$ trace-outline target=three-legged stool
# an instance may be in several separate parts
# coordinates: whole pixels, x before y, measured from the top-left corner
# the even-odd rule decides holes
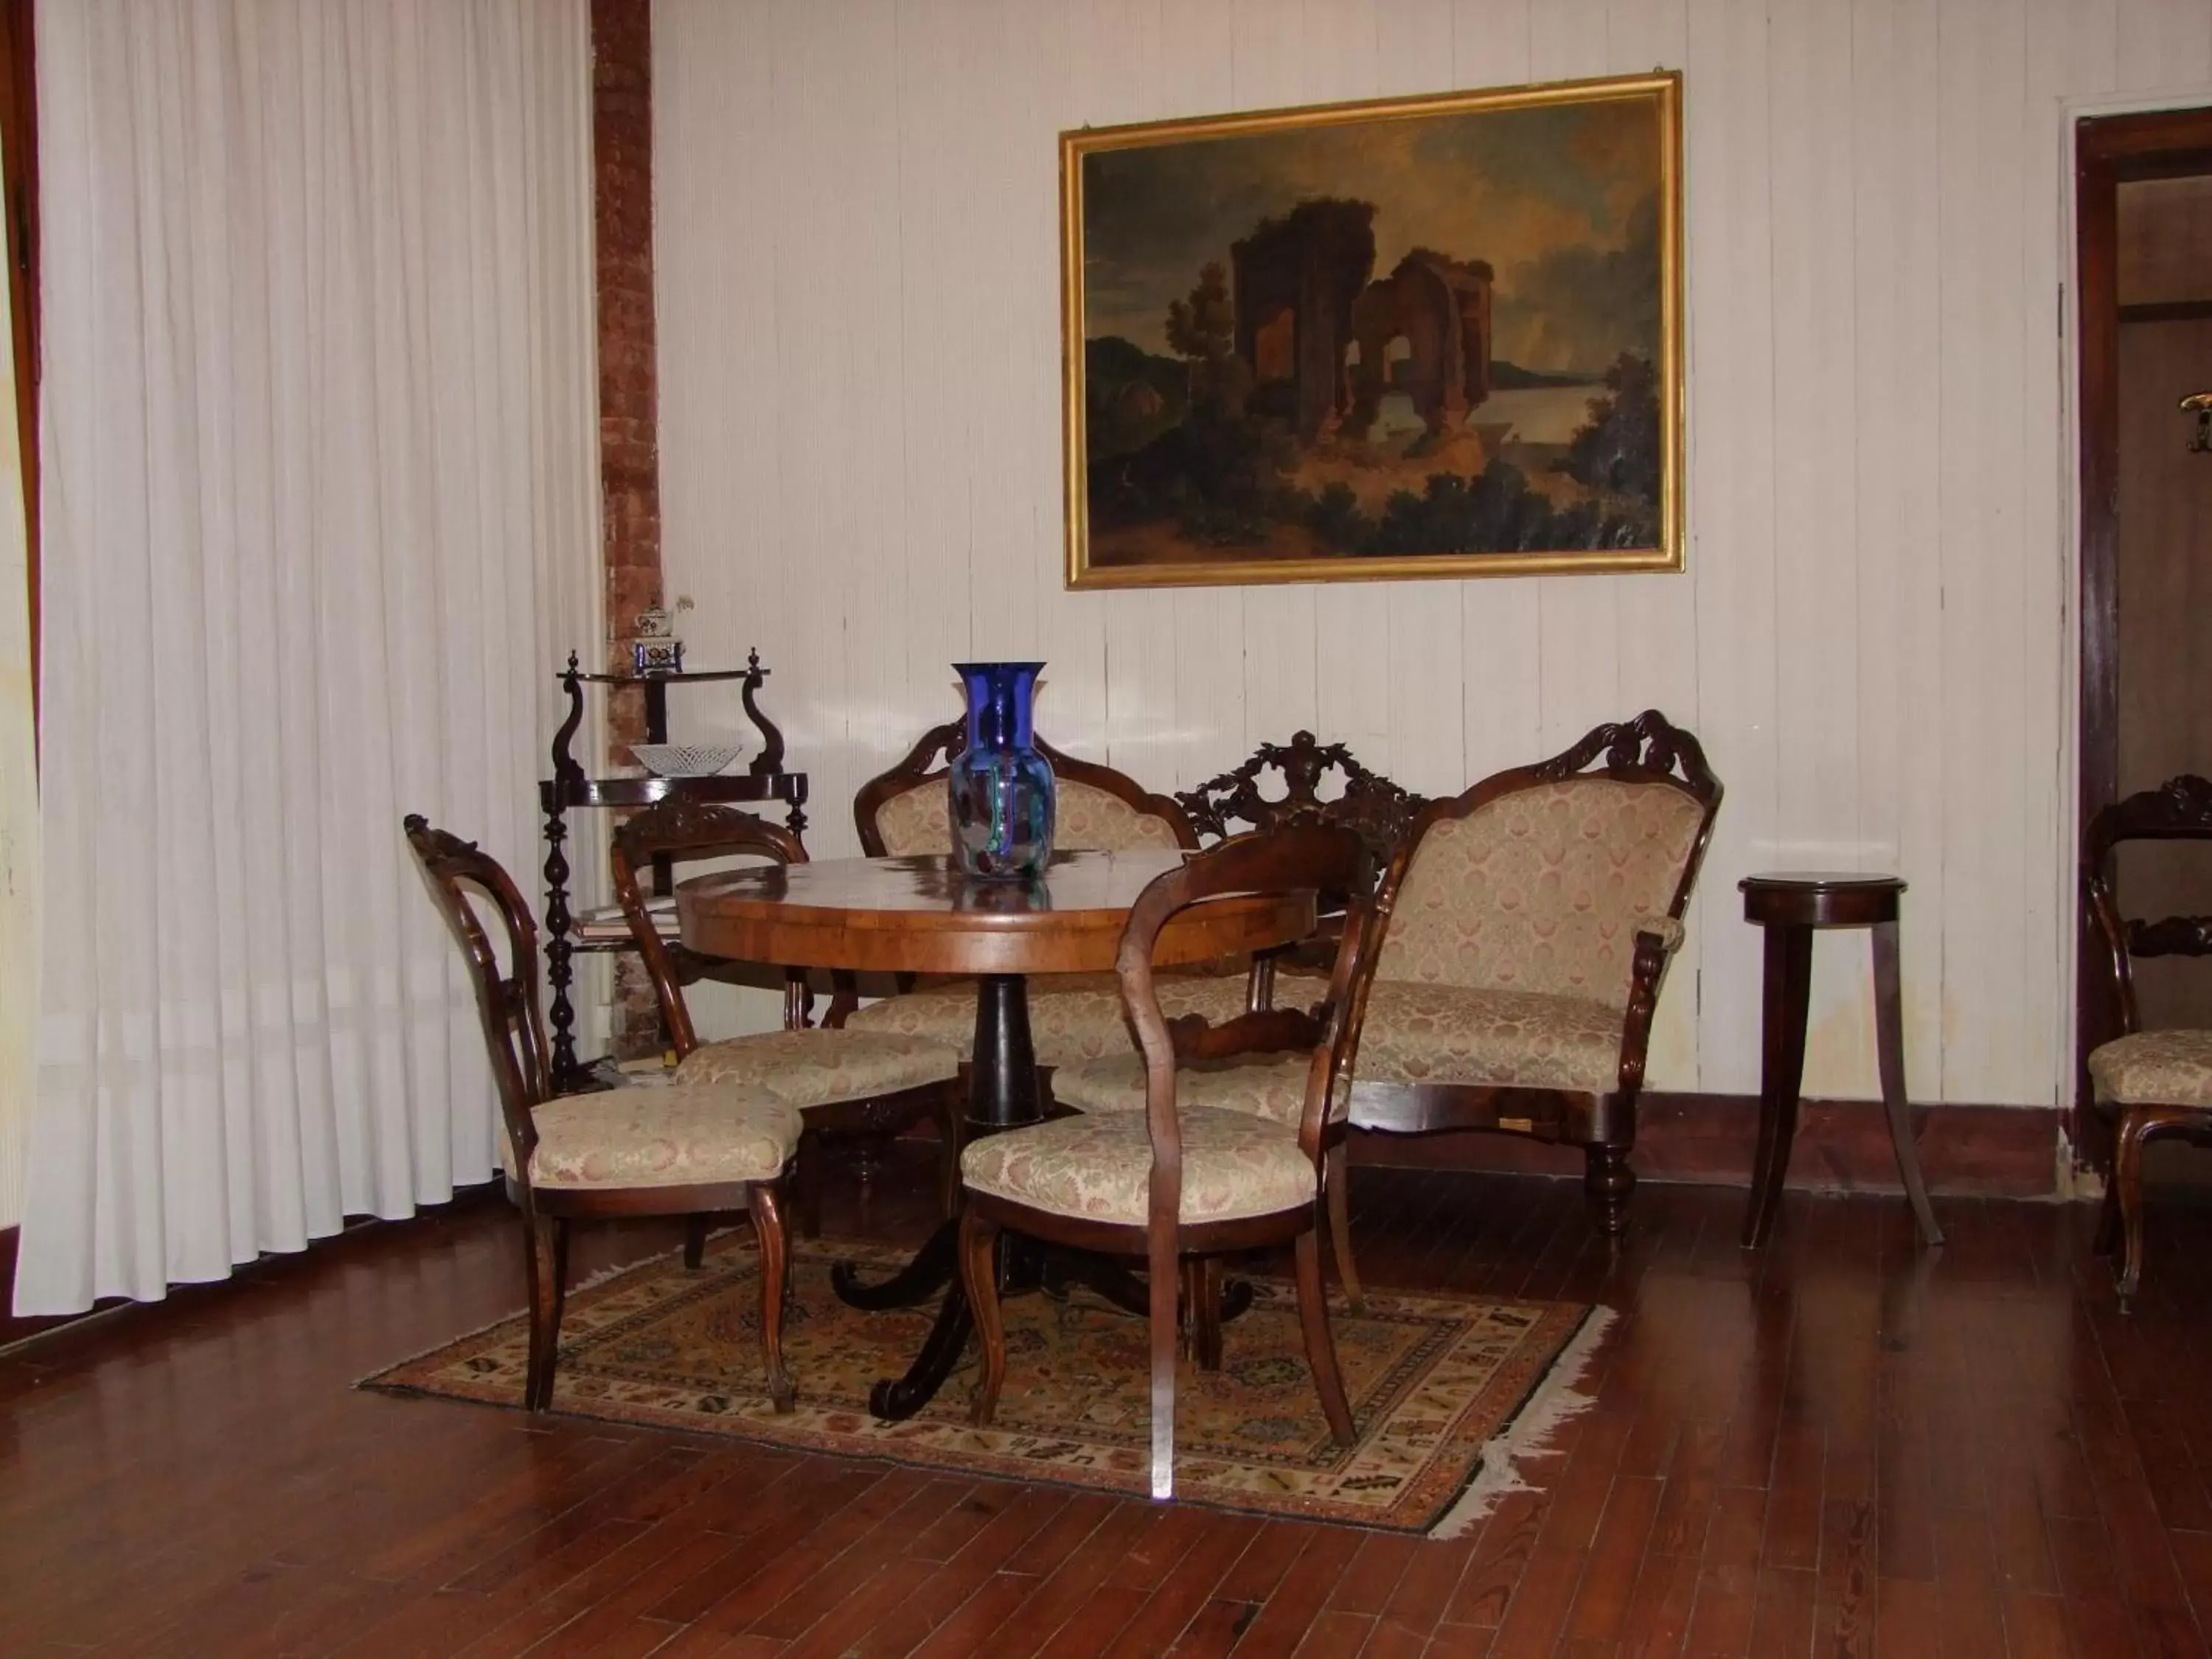
[[[1898,925],[1904,880],[1888,874],[1774,872],[1741,879],[1746,920],[1765,929],[1762,1086],[1758,1150],[1741,1243],[1746,1249],[1763,1245],[1771,1233],[1790,1155],[1799,1103],[1809,999],[1812,940],[1816,928],[1863,927],[1871,929],[1878,1060],[1885,1111],[1899,1172],[1924,1243],[1940,1245],[1944,1240],[1931,1210],[1920,1167],[1905,1083]]]

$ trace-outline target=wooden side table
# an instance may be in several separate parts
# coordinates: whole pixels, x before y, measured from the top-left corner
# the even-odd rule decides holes
[[[1760,873],[1741,880],[1747,921],[1765,929],[1762,1083],[1759,1131],[1752,1192],[1741,1243],[1747,1249],[1765,1244],[1771,1233],[1790,1158],[1798,1110],[1806,1040],[1813,935],[1815,929],[1844,927],[1871,929],[1878,1059],[1884,1106],[1899,1170],[1924,1243],[1939,1245],[1944,1241],[1929,1204],[1917,1155],[1905,1081],[1898,927],[1903,879],[1885,873],[1796,872]]]

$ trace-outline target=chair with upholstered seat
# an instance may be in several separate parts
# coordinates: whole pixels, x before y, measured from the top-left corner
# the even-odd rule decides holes
[[[945,1150],[945,1180],[948,1205],[956,1188],[960,1115],[957,1099],[957,1053],[930,1037],[893,1031],[817,1028],[807,1025],[809,993],[802,969],[784,969],[784,1030],[701,1044],[683,992],[686,985],[728,975],[734,966],[661,936],[641,888],[640,872],[651,868],[670,879],[678,864],[746,855],[780,865],[807,862],[807,853],[795,833],[733,808],[670,799],[630,816],[612,837],[610,860],[615,891],[653,986],[676,1061],[674,1084],[725,1083],[774,1094],[802,1112],[808,1133],[799,1164],[802,1222],[810,1234],[818,1231],[816,1175],[817,1149],[824,1138],[848,1137],[865,1143],[898,1132],[927,1112],[935,1114]],[[705,1243],[702,1223],[687,1244],[687,1260],[696,1266]]]
[[[1195,849],[1199,842],[1182,809],[1170,798],[1147,792],[1123,773],[1068,756],[1040,739],[1036,746],[1054,768],[1057,798],[1054,844],[1056,850]],[[945,855],[951,848],[946,771],[965,742],[965,724],[957,720],[929,730],[897,765],[863,787],[854,797],[855,825],[863,850],[870,857]],[[1118,984],[1111,973],[1036,975],[1027,987],[1030,1033],[1038,1065],[1048,1070],[1130,1049]],[[972,1046],[975,1014],[975,988],[963,981],[911,988],[851,1014],[832,1009],[848,1029],[884,1030],[929,1037],[956,1046],[965,1059]],[[1160,981],[1171,1018],[1191,1012],[1229,1018],[1249,1000],[1245,974],[1192,969],[1167,971]]]
[[[1653,1012],[1723,793],[1695,738],[1650,710],[1629,722],[1599,726],[1553,759],[1490,776],[1456,798],[1432,802],[1417,816],[1376,890],[1374,981],[1353,1041],[1351,1121],[1363,1129],[1414,1133],[1473,1129],[1514,1133],[1585,1148],[1587,1194],[1604,1232],[1620,1233],[1635,1177],[1628,1164]],[[1358,1285],[1340,1231],[1340,1269],[1355,1296]]]
[[[1340,1081],[1358,988],[1365,900],[1358,896],[1340,936],[1326,993],[1316,1008],[1239,1012],[1220,1025],[1199,1018],[1168,1023],[1151,957],[1162,928],[1179,912],[1225,893],[1366,892],[1370,863],[1357,836],[1340,829],[1310,826],[1229,841],[1152,881],[1132,909],[1118,951],[1116,975],[1142,1054],[1138,1109],[1086,1112],[992,1135],[963,1150],[961,1269],[984,1354],[971,1414],[980,1426],[990,1423],[1008,1362],[998,1301],[995,1243],[1002,1228],[1076,1249],[1144,1257],[1149,1267],[1152,1494],[1171,1496],[1178,1303],[1186,1310],[1192,1358],[1207,1369],[1221,1364],[1218,1263],[1222,1253],[1292,1243],[1305,1348],[1328,1424],[1340,1443],[1352,1444],[1355,1432],[1330,1334],[1317,1251],[1329,1152],[1344,1135]],[[1119,1058],[1070,1066],[1060,1074],[1079,1097],[1118,1091]]]
[[[2212,841],[2212,781],[2185,774],[2101,809],[2085,832],[2081,856],[2082,881],[2092,936],[2102,947],[2110,971],[2119,1035],[2092,1048],[2087,1064],[2096,1103],[2116,1121],[2113,1158],[2098,1242],[2101,1252],[2120,1251],[2117,1285],[2120,1309],[2125,1312],[2140,1284],[2143,1260],[2142,1152],[2147,1142],[2168,1136],[2212,1144],[2212,1029],[2142,1030],[2136,963],[2148,957],[2212,956],[2212,917],[2183,915],[2154,921],[2124,920],[2110,871],[2116,848],[2126,842]]]
[[[761,1334],[766,1386],[776,1411],[790,1411],[795,1393],[783,1361],[781,1336],[787,1260],[780,1187],[802,1133],[799,1111],[774,1093],[726,1084],[629,1088],[556,1097],[550,1091],[550,1051],[540,1008],[536,925],[517,888],[495,860],[414,815],[404,829],[443,916],[468,960],[506,1127],[507,1188],[525,1221],[529,1334],[524,1405],[537,1413],[550,1407],[566,1282],[568,1225],[576,1220],[746,1211],[761,1250]],[[477,912],[482,903],[499,924],[500,947]]]

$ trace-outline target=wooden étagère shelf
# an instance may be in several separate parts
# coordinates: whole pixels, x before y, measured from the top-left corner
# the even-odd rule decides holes
[[[805,829],[806,774],[784,770],[785,742],[778,727],[759,708],[756,696],[769,673],[754,649],[744,669],[641,674],[585,672],[574,651],[559,678],[569,699],[569,710],[551,741],[552,776],[538,783],[547,851],[544,871],[547,884],[545,928],[554,1088],[563,1092],[595,1086],[591,1069],[577,1061],[569,988],[573,981],[572,957],[579,951],[609,952],[630,948],[625,939],[589,939],[574,937],[575,920],[569,905],[565,814],[572,809],[635,809],[673,798],[716,805],[783,803],[787,825],[796,834]],[[593,777],[574,758],[569,746],[583,720],[586,685],[643,688],[647,743],[661,744],[667,740],[667,691],[672,686],[739,682],[743,712],[761,738],[760,751],[744,771],[687,778],[654,775]],[[668,872],[656,867],[655,890],[668,891]]]

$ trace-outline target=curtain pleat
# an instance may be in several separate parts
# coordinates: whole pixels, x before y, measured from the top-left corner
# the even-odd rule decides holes
[[[560,708],[553,673],[568,650],[598,637],[589,64],[586,0],[44,0],[38,15],[44,254],[43,1021],[15,1310],[70,1312],[109,1295],[148,1298],[337,1231],[348,1215],[401,1216],[495,1172],[496,1110],[465,977],[408,857],[398,820],[411,810],[484,845],[535,889],[535,780]]]

